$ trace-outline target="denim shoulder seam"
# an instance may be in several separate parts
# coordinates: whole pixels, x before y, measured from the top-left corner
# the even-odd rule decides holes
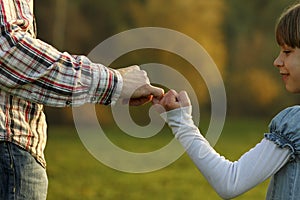
[[[292,141],[291,141],[284,135],[276,133],[266,133],[265,136],[265,138],[275,143],[278,147],[283,149],[284,148],[289,148],[291,151],[291,157],[290,159],[291,161],[295,159],[296,155],[296,148]]]

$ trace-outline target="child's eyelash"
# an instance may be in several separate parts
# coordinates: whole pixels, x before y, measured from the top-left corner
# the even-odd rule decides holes
[[[291,52],[290,50],[284,50],[283,53],[287,54]]]

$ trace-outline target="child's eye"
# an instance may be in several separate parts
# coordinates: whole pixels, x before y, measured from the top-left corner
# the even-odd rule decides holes
[[[293,53],[291,52],[295,49],[287,45],[282,45],[281,48],[282,53],[286,55],[290,55],[288,54]]]

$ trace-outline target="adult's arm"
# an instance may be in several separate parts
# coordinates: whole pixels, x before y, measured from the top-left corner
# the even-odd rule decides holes
[[[122,77],[118,71],[108,68],[102,65],[91,62],[86,56],[72,55],[66,52],[60,52],[52,46],[36,38],[32,32],[33,20],[33,15],[27,1],[1,1],[0,12],[0,89],[8,93],[28,100],[47,105],[58,107],[72,105],[80,105],[86,103],[90,103],[109,104],[117,100],[121,92],[122,86]],[[16,9],[17,16],[14,15]]]

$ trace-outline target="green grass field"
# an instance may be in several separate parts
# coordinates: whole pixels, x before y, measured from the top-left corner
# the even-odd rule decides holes
[[[93,157],[85,148],[76,132],[75,128],[71,127],[54,127],[50,125],[48,133],[48,142],[46,150],[47,168],[49,183],[48,196],[48,200],[99,200],[117,200],[121,199],[132,200],[151,200],[155,199],[160,200],[181,200],[185,199],[192,200],[214,200],[221,199],[198,171],[186,154],[180,157],[177,161],[166,167],[158,171],[142,174],[133,174],[116,171],[104,165]],[[267,129],[268,122],[266,120],[232,119],[227,119],[223,132],[215,148],[221,154],[230,160],[235,160],[261,140]],[[109,134],[112,141],[124,149],[141,151],[150,150],[158,144],[163,145],[163,141],[170,140],[172,134],[160,134],[161,136],[155,137],[144,144],[121,134],[116,130],[111,130]],[[268,180],[236,199],[243,200],[264,199],[267,188]]]

